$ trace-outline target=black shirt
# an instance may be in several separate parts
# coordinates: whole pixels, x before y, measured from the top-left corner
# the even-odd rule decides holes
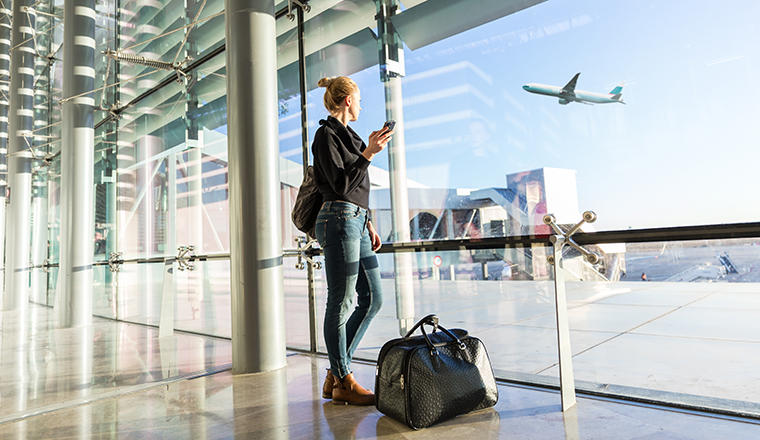
[[[323,197],[324,201],[345,201],[353,203],[368,210],[370,183],[368,169],[370,162],[361,154],[367,147],[359,135],[332,116],[328,116],[327,120],[319,120],[321,127],[317,130],[312,147],[314,158],[315,179],[319,190]]]

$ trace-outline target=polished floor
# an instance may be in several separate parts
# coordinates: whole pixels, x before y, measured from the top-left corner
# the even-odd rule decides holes
[[[603,439],[756,439],[760,437],[760,425],[606,401],[580,398],[575,408],[562,414],[558,393],[520,387],[500,386],[500,400],[494,408],[462,416],[420,431],[415,431],[380,413],[373,407],[336,406],[319,396],[326,360],[295,353],[288,357],[288,368],[268,373],[233,376],[229,371],[159,386],[123,396],[58,410],[0,426],[0,439],[337,439]],[[355,372],[361,382],[372,383],[374,368],[369,365],[355,365]]]
[[[0,311],[2,344],[0,363],[0,439],[371,439],[460,439],[464,438],[497,439],[760,439],[760,423],[581,397],[574,408],[564,413],[560,409],[560,398],[557,392],[516,386],[500,385],[500,399],[496,407],[459,417],[417,432],[369,407],[336,406],[321,398],[321,387],[327,362],[324,358],[290,352],[287,368],[274,372],[233,376],[230,368],[230,342],[181,333],[160,339],[156,328],[98,319],[87,329],[55,329],[50,308],[32,305],[27,313]],[[355,362],[354,369],[359,382],[372,386],[374,379],[374,366]]]

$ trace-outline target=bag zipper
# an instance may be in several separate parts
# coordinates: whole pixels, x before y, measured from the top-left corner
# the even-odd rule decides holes
[[[381,369],[381,365],[380,360],[384,359],[384,357],[390,349],[394,348],[398,343],[403,341],[403,338],[399,338],[394,340],[388,341],[381,349],[381,351],[378,356],[378,361],[376,369],[376,377],[380,378]]]
[[[411,418],[411,406],[410,408],[411,400],[410,389],[404,385],[404,377],[410,378],[410,360],[413,355],[417,351],[421,349],[427,349],[427,347],[417,347],[407,352],[404,358],[402,366],[401,383],[402,390],[404,390],[405,406],[405,416],[408,426],[415,430],[419,429],[413,425]]]

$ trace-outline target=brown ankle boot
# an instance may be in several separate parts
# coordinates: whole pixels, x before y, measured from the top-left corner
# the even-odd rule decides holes
[[[332,399],[332,393],[334,386],[334,375],[329,367],[327,370],[327,375],[323,386],[323,390],[322,397],[326,399]]]
[[[355,381],[352,373],[341,379],[334,375],[334,385],[332,393],[332,403],[337,405],[344,404],[350,404],[363,406],[374,405],[375,401],[375,395],[370,391],[364,388]]]

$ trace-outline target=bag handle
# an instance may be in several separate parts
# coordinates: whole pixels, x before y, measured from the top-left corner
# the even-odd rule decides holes
[[[404,339],[410,338],[418,328],[423,327],[425,324],[433,326],[435,331],[437,330],[439,321],[437,316],[434,314],[430,314],[419,320],[408,332],[404,337]]]
[[[442,346],[446,343],[439,344],[435,344],[431,342],[423,326],[421,330],[430,350],[431,356],[437,356],[438,354],[437,346]],[[451,338],[457,345],[460,350],[465,350],[466,346],[460,339],[447,329],[439,325],[438,328]]]
[[[418,321],[406,335],[404,339],[411,337],[414,332],[419,328],[421,331],[432,356],[438,356],[438,351],[435,344],[430,340],[424,327],[426,324],[432,326],[434,332],[440,329],[454,341],[457,343],[458,347],[462,350],[466,348],[465,344],[455,335],[447,329],[439,325],[439,318],[434,314],[430,314]]]

